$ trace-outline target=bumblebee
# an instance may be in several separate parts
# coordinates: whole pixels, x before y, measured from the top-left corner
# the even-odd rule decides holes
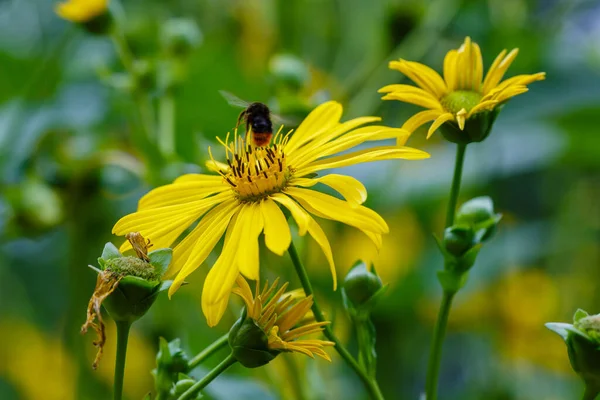
[[[253,143],[258,147],[263,147],[269,144],[273,135],[272,121],[271,120],[270,111],[267,105],[259,102],[255,102],[248,105],[240,114],[236,126],[236,130],[243,121],[246,128],[246,140],[251,129]]]

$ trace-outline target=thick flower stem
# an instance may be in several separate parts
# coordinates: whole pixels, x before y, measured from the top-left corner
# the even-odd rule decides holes
[[[447,324],[453,298],[456,293],[448,292],[444,292],[434,331],[428,364],[428,368],[426,382],[426,400],[435,400],[437,397],[437,389],[442,351],[442,347],[446,331]]]
[[[227,346],[228,342],[228,334],[225,334],[207,347],[188,362],[188,371],[193,369],[200,364],[209,357],[221,349]]]
[[[352,368],[362,381],[369,393],[372,399],[377,400],[383,400],[384,398],[375,379],[370,377],[360,366],[357,362],[336,336],[330,326],[326,325],[324,329],[325,336],[330,340],[335,343],[335,349],[350,367]],[[306,296],[313,295],[313,301],[312,310],[316,320],[320,322],[326,321],[316,299],[313,294],[313,290],[309,278],[296,249],[292,242],[288,250],[298,276],[301,282]]]
[[[117,349],[115,366],[114,377],[114,392],[113,396],[114,400],[122,400],[122,395],[124,378],[126,355],[128,340],[131,323],[127,321],[116,321],[117,337]]]
[[[218,365],[206,375],[201,380],[197,382],[180,396],[177,400],[189,400],[195,398],[196,393],[204,388],[218,376],[226,370],[237,361],[231,353]]]
[[[442,347],[445,335],[453,298],[456,292],[444,291],[434,331],[428,364],[425,389],[426,389],[426,400],[436,400],[440,365],[441,365],[441,359]],[[457,149],[454,172],[451,189],[446,218],[446,227],[452,226],[454,220],[461,182],[466,146],[466,145],[457,144]]]
[[[449,202],[448,204],[445,227],[449,227],[454,223],[454,219],[458,197],[460,189],[465,152],[466,152],[466,145],[457,144],[457,149],[454,172]]]

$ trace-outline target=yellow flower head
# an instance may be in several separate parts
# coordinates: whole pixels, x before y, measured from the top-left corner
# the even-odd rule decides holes
[[[62,18],[69,21],[77,23],[83,23],[88,22],[94,18],[100,16],[106,12],[108,7],[108,0],[68,0],[58,4],[55,8],[56,13]]]
[[[304,354],[312,358],[316,355],[331,362],[330,358],[323,348],[327,346],[334,346],[335,342],[313,339],[298,339],[302,337],[320,332],[331,322],[315,322],[311,314],[307,317],[313,303],[312,296],[304,297],[299,297],[294,294],[285,293],[288,284],[286,283],[277,289],[278,279],[270,286],[266,282],[261,292],[257,282],[254,296],[248,282],[239,275],[236,282],[239,286],[234,288],[232,292],[240,296],[243,300],[246,306],[247,317],[252,319],[267,337],[267,347],[269,351],[298,352]]]
[[[203,263],[224,233],[225,239],[222,251],[206,278],[202,295],[202,307],[210,326],[216,325],[224,312],[234,283],[240,271],[247,279],[257,280],[259,276],[259,236],[264,233],[266,247],[276,254],[283,255],[291,243],[290,229],[282,208],[287,210],[296,222],[300,236],[310,233],[325,253],[336,286],[335,268],[330,245],[325,233],[311,215],[341,222],[361,230],[380,248],[383,233],[388,233],[388,226],[378,214],[362,205],[367,196],[366,188],[356,179],[345,175],[333,174],[315,177],[319,171],[373,161],[391,159],[422,159],[430,156],[423,151],[403,146],[381,146],[352,151],[354,147],[366,142],[395,138],[406,140],[409,134],[405,130],[376,125],[361,126],[380,119],[375,117],[361,117],[341,123],[342,107],[338,102],[327,102],[312,111],[293,134],[282,135],[280,130],[269,145],[261,148],[235,134],[221,143],[225,150],[227,164],[212,160],[208,166],[218,174],[190,174],[179,177],[171,184],[154,189],[139,201],[138,211],[119,220],[113,228],[113,234],[122,235],[134,230],[151,239],[156,248],[170,247],[188,227],[198,220],[197,225],[174,247],[173,262],[166,276],[174,277],[174,282],[169,291],[170,296],[180,287],[186,277]],[[318,183],[326,185],[338,192],[344,199],[310,189]],[[126,241],[120,251],[128,250],[130,246]]]
[[[449,50],[444,60],[444,78],[429,67],[420,63],[403,60],[389,62],[389,67],[401,72],[419,86],[399,84],[388,85],[380,89],[379,93],[385,93],[383,100],[396,100],[414,104],[429,109],[418,113],[407,121],[402,127],[411,133],[427,122],[434,121],[428,131],[428,138],[443,124],[449,121],[458,125],[459,130],[464,131],[466,121],[478,114],[496,109],[511,98],[528,91],[527,85],[535,81],[546,79],[544,72],[528,75],[519,75],[502,81],[503,76],[517,55],[519,49],[514,49],[508,53],[504,50],[497,56],[484,79],[482,58],[479,46],[466,37],[464,42],[458,50]]]

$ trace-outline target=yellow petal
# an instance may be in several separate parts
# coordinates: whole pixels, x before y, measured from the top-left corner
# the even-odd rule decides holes
[[[386,95],[382,97],[382,100],[394,100],[401,101],[406,103],[413,104],[429,109],[437,109],[442,110],[443,108],[440,102],[436,99],[432,99],[431,96],[425,96],[417,94],[409,93],[394,92]]]
[[[309,179],[310,178],[301,178],[293,179],[288,184],[292,186],[311,187],[318,183],[324,184],[332,188],[342,195],[351,205],[359,205],[365,202],[367,198],[367,190],[361,182],[350,176],[335,174],[330,174],[322,177]]]
[[[458,123],[460,130],[462,130],[464,129],[467,112],[463,107],[456,115],[456,119]]]
[[[345,154],[320,160],[310,164],[307,166],[296,171],[295,176],[300,177],[304,176],[308,174],[323,170],[348,166],[360,163],[391,159],[404,159],[415,160],[428,158],[429,154],[420,150],[407,147],[403,147],[381,146]]]
[[[319,136],[315,136],[312,140],[306,142],[300,145],[293,150],[289,149],[289,144],[285,146],[285,150],[288,157],[288,162],[292,165],[297,165],[297,161],[303,158],[307,154],[319,149],[324,144],[335,138],[340,136],[349,131],[367,123],[378,121],[382,118],[376,117],[359,117],[337,125],[328,130],[321,132]]]
[[[236,199],[232,199],[217,206],[205,215],[198,224],[173,250],[173,261],[170,266],[165,275],[166,278],[171,278],[178,273],[181,275],[181,282],[204,262],[218,241],[219,241],[232,218],[239,209],[239,205]],[[172,285],[169,292],[171,296],[178,289]]]
[[[185,174],[175,179],[174,183],[180,183],[191,182],[204,183],[207,185],[211,185],[211,184],[215,185],[221,182],[223,182],[223,178],[219,175],[194,174]]]
[[[277,205],[272,199],[268,198],[260,203],[264,222],[265,245],[273,252],[281,256],[288,249],[291,242],[291,235],[288,223],[283,213]]]
[[[497,103],[498,105],[498,100],[486,100],[488,101],[483,101],[481,102],[471,109],[467,115],[467,118],[469,118],[473,115],[484,110],[488,109],[492,110]]]
[[[492,66],[488,72],[484,81],[482,89],[482,93],[485,95],[491,90],[495,88],[502,79],[507,70],[516,57],[518,53],[518,49],[513,49],[509,54],[505,56],[502,60],[498,61],[500,56],[495,60]]]
[[[457,50],[450,50],[446,55],[444,59],[444,79],[446,83],[449,92],[455,91],[458,86],[458,75],[456,70],[456,66],[458,54]]]
[[[287,196],[281,193],[275,193],[270,196],[270,198],[286,207],[290,212],[295,221],[298,226],[298,234],[303,237],[307,232],[310,219],[310,216],[293,200]]]
[[[312,217],[308,216],[309,219],[308,230],[309,233],[318,244],[321,248],[328,262],[332,276],[333,280],[333,289],[336,290],[337,288],[337,276],[334,262],[330,244],[323,230],[319,225]]]
[[[345,151],[368,141],[383,140],[395,138],[404,141],[410,136],[409,132],[403,129],[372,125],[353,130],[334,140],[316,147],[312,151],[308,152],[302,157],[295,157],[292,165],[297,169],[301,168],[317,159]]]
[[[331,129],[338,124],[342,115],[342,105],[333,101],[329,101],[318,106],[306,117],[294,133],[286,146],[286,152],[290,153],[303,144],[320,135],[321,133]]]
[[[225,241],[223,248],[219,257],[209,272],[205,281],[201,299],[202,309],[206,317],[209,326],[215,326],[220,320],[225,310],[228,299],[235,281],[239,273],[238,267],[235,261],[239,243],[244,239],[242,236],[244,223],[243,219],[247,218],[249,211],[248,205],[244,205],[240,211],[238,218],[229,225],[228,232],[230,232],[229,237]],[[241,218],[243,213],[245,218]],[[175,281],[179,279],[178,275]]]
[[[207,184],[203,182],[184,182],[165,185],[152,190],[141,198],[138,204],[138,210],[161,207],[172,205],[189,203],[189,202],[202,199],[219,192],[230,190],[230,187],[221,181],[220,182]]]
[[[454,116],[450,113],[446,113],[439,116],[430,127],[428,131],[427,138],[428,140],[434,132],[444,123],[451,120],[454,120]]]
[[[251,280],[258,280],[259,276],[259,248],[258,237],[262,231],[264,226],[260,203],[251,203],[245,207],[248,211],[239,215],[237,223],[243,224],[241,238],[242,238],[238,244],[237,256],[236,258],[239,270],[245,277]]]
[[[360,205],[353,207],[346,202],[329,195],[312,190],[294,187],[289,187],[284,191],[295,199],[306,209],[310,212],[314,211],[320,216],[325,218],[339,221],[358,228],[362,230],[380,233],[387,233],[389,229],[386,223],[381,216],[374,211],[366,207]]]
[[[422,111],[416,114],[410,118],[403,124],[402,128],[411,133],[413,132],[422,125],[428,122],[436,119],[440,116],[446,112],[436,109],[434,110],[430,110]]]
[[[399,61],[393,61],[389,63],[389,67],[400,71],[424,90],[430,93],[437,98],[443,97],[447,91],[446,85],[444,81],[438,73],[426,65],[416,62],[412,62],[400,59]]]

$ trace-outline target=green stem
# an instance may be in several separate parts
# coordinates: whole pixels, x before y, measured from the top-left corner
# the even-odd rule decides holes
[[[166,158],[175,154],[175,134],[174,130],[175,122],[175,104],[172,91],[168,91],[160,97],[158,106],[159,108],[158,118],[159,122],[159,131],[158,144],[161,151]]]
[[[426,400],[436,400],[440,366],[441,364],[442,347],[446,332],[447,325],[453,298],[456,292],[444,291],[434,331],[428,364],[425,389],[426,389]],[[446,218],[446,227],[451,226],[454,222],[456,209],[460,188],[464,159],[467,145],[457,144],[457,150],[454,171]]]
[[[124,378],[126,355],[128,339],[131,323],[127,321],[116,321],[117,337],[117,350],[114,375],[114,400],[122,400],[122,395]]]
[[[324,325],[325,336],[331,341],[335,343],[335,349],[345,361],[355,372],[359,377],[368,391],[372,399],[379,400],[383,400],[384,398],[375,379],[368,376],[333,332],[330,325]],[[288,250],[298,276],[304,289],[306,296],[313,295],[313,301],[312,310],[316,320],[320,322],[326,321],[315,297],[309,278],[296,249],[292,242]]]
[[[438,315],[438,318],[434,330],[428,366],[426,382],[426,400],[435,400],[437,397],[437,389],[442,351],[442,346],[444,339],[452,302],[455,293],[448,292],[444,292]]]
[[[198,392],[204,388],[218,376],[236,362],[235,358],[231,353],[218,365],[206,375],[201,380],[197,382],[179,397],[178,400],[188,400],[193,399],[197,392]]]
[[[457,150],[456,155],[454,172],[449,202],[447,210],[446,221],[445,227],[453,226],[457,202],[460,189],[464,159],[466,149],[466,145],[457,144]]]
[[[225,334],[207,347],[192,359],[188,363],[188,371],[193,369],[213,354],[228,345],[228,334]]]

